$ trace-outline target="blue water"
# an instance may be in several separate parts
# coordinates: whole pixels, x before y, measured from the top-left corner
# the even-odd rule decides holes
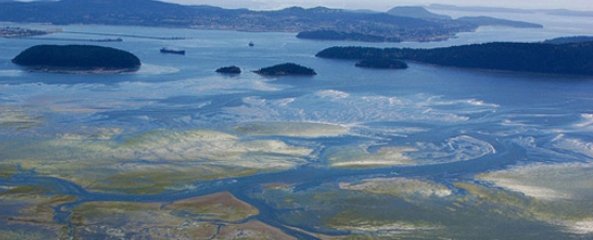
[[[32,127],[14,127],[15,123],[0,125],[0,144],[8,146],[18,141],[51,139],[63,133],[81,132],[96,128],[121,128],[126,136],[157,130],[211,129],[225,131],[239,123],[252,122],[320,122],[351,127],[351,134],[339,137],[308,139],[276,137],[286,142],[316,147],[316,153],[309,163],[288,171],[204,182],[197,188],[152,195],[141,195],[114,193],[95,193],[69,181],[23,172],[8,180],[0,180],[1,185],[47,184],[62,193],[78,196],[78,202],[57,208],[56,220],[66,223],[71,207],[86,201],[171,201],[215,192],[228,191],[259,208],[262,213],[258,219],[301,238],[314,238],[285,227],[275,208],[250,194],[261,184],[279,182],[297,183],[296,191],[305,191],[339,179],[380,175],[422,177],[451,186],[455,180],[472,180],[474,175],[515,165],[537,162],[584,162],[593,160],[593,150],[586,147],[593,139],[589,114],[593,113],[593,78],[582,76],[565,76],[458,69],[411,63],[409,69],[401,71],[370,70],[355,68],[353,62],[328,60],[315,58],[315,53],[327,47],[339,45],[359,45],[383,47],[430,47],[494,41],[537,41],[573,33],[591,34],[592,24],[584,24],[580,29],[557,27],[563,23],[554,22],[549,29],[521,30],[495,27],[483,28],[474,33],[464,33],[447,42],[387,44],[302,41],[287,33],[251,33],[134,27],[92,26],[58,26],[66,31],[184,37],[184,40],[164,40],[124,37],[124,42],[95,43],[127,50],[142,58],[143,68],[137,73],[114,75],[57,74],[29,72],[11,64],[10,59],[26,48],[37,44],[54,43],[85,43],[74,41],[57,41],[29,39],[0,39],[0,111],[17,111],[40,121]],[[387,167],[375,169],[337,169],[326,166],[332,148],[353,148],[367,145],[369,152],[377,151],[381,146],[411,146],[421,150],[408,155],[421,161],[413,167]],[[315,77],[264,78],[249,71],[284,62],[293,62],[314,68],[319,74]],[[230,65],[238,65],[246,72],[239,76],[229,77],[215,74],[214,69]],[[102,38],[95,35],[57,33],[49,36],[58,39],[85,39]],[[187,50],[187,56],[159,54],[161,47],[173,47]],[[557,142],[571,138],[573,144],[560,149]],[[12,155],[0,153],[0,161],[12,159]],[[311,232],[317,229],[313,226],[298,226]],[[253,49],[246,45],[251,41],[257,45]],[[325,229],[326,234],[341,233]]]

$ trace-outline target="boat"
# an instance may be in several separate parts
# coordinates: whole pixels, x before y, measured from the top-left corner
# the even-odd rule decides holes
[[[248,46],[249,44],[249,47],[253,47],[256,45],[252,42],[249,42]]]
[[[161,53],[166,54],[172,54],[185,55],[186,53],[186,51],[184,50],[175,49],[167,48],[161,48],[160,51]]]

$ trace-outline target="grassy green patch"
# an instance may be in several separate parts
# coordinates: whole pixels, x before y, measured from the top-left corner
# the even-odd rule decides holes
[[[17,171],[17,167],[14,165],[4,164],[0,164],[0,179],[6,179],[12,177]]]

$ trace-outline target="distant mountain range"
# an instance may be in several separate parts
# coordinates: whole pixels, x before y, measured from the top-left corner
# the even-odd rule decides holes
[[[181,27],[201,29],[265,32],[285,32],[332,31],[336,33],[331,37],[342,36],[353,36],[358,39],[347,38],[342,40],[384,39],[384,41],[425,41],[444,40],[460,32],[471,31],[482,25],[492,25],[492,21],[456,20],[443,15],[437,15],[420,8],[396,9],[386,13],[381,13],[324,8],[320,7],[308,9],[294,7],[276,11],[255,11],[244,9],[226,9],[209,6],[189,6],[150,0],[63,0],[55,1],[18,2],[14,1],[0,2],[0,21],[9,22],[34,22],[58,24],[85,24],[130,25],[173,27]],[[499,20],[499,24],[516,27],[542,27],[540,25]]]
[[[471,6],[459,6],[443,4],[431,4],[427,9],[436,10],[458,11],[467,12],[474,12],[472,13],[481,12],[493,12],[516,13],[542,13],[552,15],[564,16],[587,17],[593,17],[593,11],[582,11],[563,9],[521,9],[509,8],[493,7]]]
[[[470,27],[489,26],[503,26],[521,28],[539,28],[544,27],[539,24],[496,18],[486,16],[468,17],[463,17],[455,19],[449,16],[434,13],[423,7],[417,6],[407,6],[403,7],[394,7],[386,13],[396,16],[416,18],[448,25],[465,25]]]
[[[437,14],[429,11],[426,8],[418,6],[405,6],[401,7],[395,7],[386,12],[386,13],[396,16],[408,17],[424,19],[441,20],[452,20],[451,16]]]
[[[543,43],[550,44],[565,44],[578,43],[582,43],[593,42],[593,36],[570,36],[566,37],[562,37],[551,39],[550,39],[543,41]]]
[[[518,28],[543,28],[543,26],[539,24],[532,23],[520,21],[509,20],[491,17],[483,16],[479,16],[475,17],[462,17],[454,20],[460,22],[464,22],[468,24],[472,24],[478,26],[502,26]]]
[[[520,9],[510,8],[498,7],[476,6],[460,6],[445,4],[431,4],[426,8],[433,10],[443,10],[452,11],[477,12],[496,12],[519,13],[534,13],[537,11],[533,9]]]

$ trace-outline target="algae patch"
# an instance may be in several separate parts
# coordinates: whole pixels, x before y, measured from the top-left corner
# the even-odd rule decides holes
[[[470,183],[455,183],[456,186],[468,192],[467,196],[463,201],[465,204],[470,203],[492,210],[489,214],[495,213],[511,217],[518,217],[530,221],[538,221],[550,225],[555,226],[561,231],[573,234],[593,234],[592,229],[588,227],[588,222],[593,216],[593,204],[589,201],[574,201],[558,200],[550,201],[549,199],[543,200],[527,196],[521,193],[510,191],[503,189],[490,188]],[[555,228],[548,227],[548,231]]]
[[[432,197],[447,197],[452,195],[452,191],[446,186],[425,180],[402,178],[395,178],[379,178],[365,179],[357,183],[343,182],[339,184],[340,188],[345,190],[360,191],[369,193],[405,197],[421,197],[425,198]]]
[[[41,124],[41,117],[34,116],[24,110],[17,108],[4,106],[0,106],[0,128],[13,128],[18,130],[31,128],[37,126]]]
[[[250,205],[236,198],[231,194],[227,192],[178,201],[164,207],[164,209],[171,210],[180,213],[189,215],[204,220],[220,220],[230,222],[234,222],[252,216],[259,214],[258,210]]]
[[[329,161],[329,165],[333,167],[352,168],[369,168],[376,167],[399,166],[412,165],[414,164],[414,160],[406,156],[406,153],[417,151],[416,149],[403,147],[382,147],[376,152],[369,152],[368,150],[361,147],[340,147],[329,149],[326,154]]]
[[[216,225],[204,222],[195,222],[176,216],[169,211],[162,210],[162,203],[107,202],[93,202],[91,203],[85,203],[75,208],[72,215],[72,224],[74,227],[74,237],[80,239],[98,239],[121,238],[152,239],[208,239],[216,233]]]
[[[91,202],[82,204],[73,210],[72,223],[75,227],[75,238],[120,238],[143,239],[279,239],[294,239],[281,231],[256,220],[246,220],[258,213],[257,209],[238,199],[228,192],[222,192],[209,195],[169,202],[140,203],[136,202]]]
[[[220,239],[235,239],[258,240],[275,240],[279,239],[288,240],[295,240],[297,239],[285,233],[278,229],[268,225],[259,221],[252,220],[242,224],[228,225],[222,228],[217,238]]]
[[[21,205],[18,209],[17,214],[10,217],[10,221],[31,223],[54,224],[54,208],[64,203],[75,201],[77,199],[72,196],[62,195],[56,194],[45,188],[37,186],[31,186],[25,185],[23,186],[19,186],[9,187],[6,191],[0,192],[0,205],[6,204],[10,205],[12,204]]]
[[[64,239],[67,235],[67,226],[63,224],[58,223],[54,221],[55,213],[54,208],[62,204],[75,201],[75,197],[57,194],[46,188],[37,186],[7,186],[4,191],[0,191],[0,239]]]
[[[500,187],[525,194],[527,196],[542,200],[547,200],[551,201],[558,200],[584,200],[593,198],[593,164],[589,163],[568,163],[564,164],[535,164],[516,167],[505,170],[498,171],[482,174],[477,177],[478,179],[491,182]]]
[[[252,122],[250,123],[244,123],[235,127],[235,130],[246,135],[263,136],[281,136],[292,137],[309,138],[332,137],[336,137],[348,134],[350,128],[339,125],[322,123],[304,122]]]
[[[57,177],[69,180],[96,191],[118,192],[142,194],[155,193],[171,190],[178,190],[202,180],[229,178],[290,169],[306,163],[315,150],[308,147],[291,145],[279,140],[254,140],[220,132],[204,130],[170,131],[153,131],[135,135],[116,135],[120,132],[114,130],[107,130],[87,135],[73,134],[62,134],[55,139],[28,141],[13,148],[8,148],[2,153],[7,164],[18,164],[26,170],[34,170],[40,175]]]
[[[15,174],[16,174],[18,169],[17,168],[15,165],[1,164],[0,165],[0,179],[5,179],[9,178]]]
[[[478,159],[487,155],[497,153],[492,145],[485,141],[480,140],[470,136],[463,135],[446,139],[441,143],[431,143],[421,142],[417,143],[413,146],[394,146],[375,143],[356,145],[349,145],[329,148],[325,153],[329,166],[333,167],[352,168],[374,168],[400,166],[417,166],[430,165],[473,160]]]
[[[566,239],[572,237],[575,233],[588,231],[591,203],[583,202],[576,204],[569,202],[558,204],[552,204],[528,198],[518,193],[468,182],[459,182],[451,186],[420,178],[404,177],[382,177],[370,176],[362,179],[343,179],[338,183],[325,183],[319,186],[304,189],[294,188],[289,191],[281,185],[262,185],[261,192],[254,192],[251,196],[261,200],[278,211],[279,218],[287,224],[309,232],[314,232],[320,236],[329,235],[345,239],[438,239],[442,238],[459,239],[516,239],[525,236],[525,229],[533,230],[532,238]],[[573,228],[566,228],[570,222]]]
[[[500,198],[501,194],[495,195],[492,189],[489,194],[484,190],[477,187],[463,186],[469,191],[490,201],[500,204],[513,206],[536,219],[556,225],[565,227],[565,231],[577,234],[593,234],[593,225],[591,219],[593,219],[593,204],[590,200],[593,196],[593,163],[565,163],[563,164],[535,164],[513,167],[509,169],[491,172],[478,175],[478,179],[489,182],[501,188],[510,192],[505,198]]]
[[[449,138],[440,143],[421,142],[416,144],[417,151],[409,154],[409,157],[425,161],[429,164],[433,164],[454,162],[467,161],[481,158],[487,155],[496,153],[496,149],[489,143],[471,136],[465,135],[458,136]]]

